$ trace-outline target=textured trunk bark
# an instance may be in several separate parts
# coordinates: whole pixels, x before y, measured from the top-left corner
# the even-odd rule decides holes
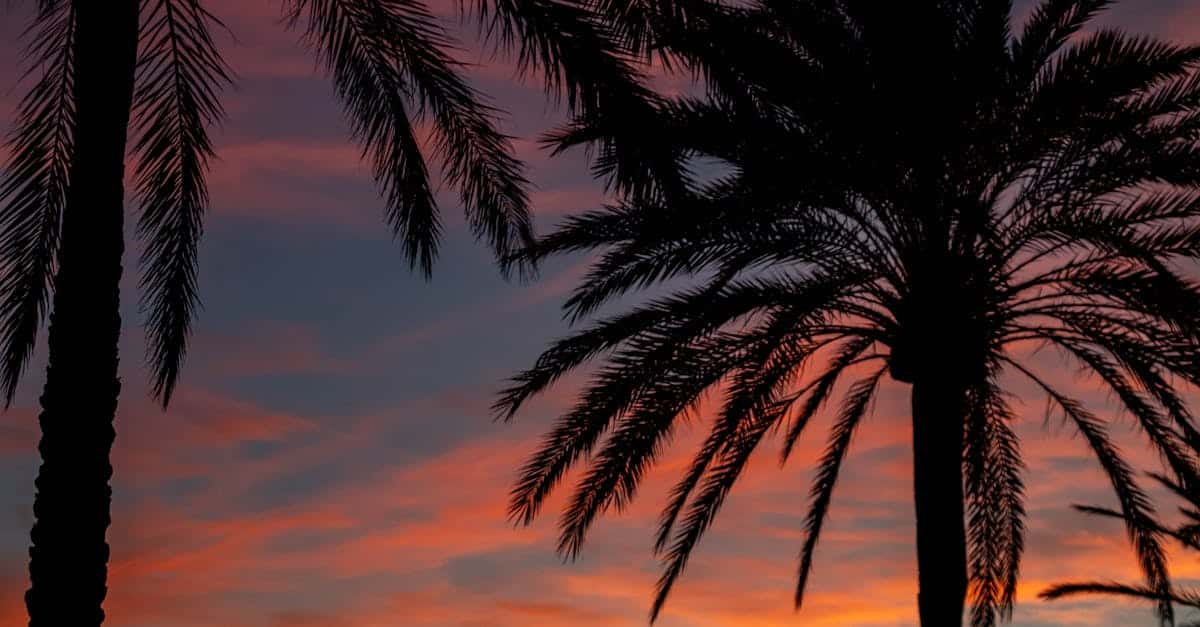
[[[919,587],[918,602],[921,627],[959,627],[962,623],[967,587],[967,551],[965,534],[962,469],[964,395],[961,388],[941,373],[918,375],[912,386],[912,408],[914,463],[914,493],[916,518]]]
[[[118,393],[119,290],[122,271],[124,160],[135,69],[138,22],[138,0],[74,0],[77,21],[75,103],[78,111],[75,144],[48,337],[49,361],[39,420],[42,432],[39,448],[42,460],[37,479],[29,564],[31,585],[25,596],[31,627],[95,626],[102,623],[109,549],[106,540],[111,498],[109,453],[115,436],[114,422]]]

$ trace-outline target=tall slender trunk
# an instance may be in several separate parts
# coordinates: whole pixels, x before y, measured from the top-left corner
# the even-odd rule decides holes
[[[29,564],[31,585],[25,596],[31,627],[84,627],[102,624],[109,550],[106,540],[111,500],[109,453],[115,436],[114,423],[118,393],[119,290],[122,271],[124,161],[136,59],[139,0],[74,0],[77,22],[75,103],[78,110],[75,143],[48,336],[49,360],[39,419],[42,433],[39,449],[42,461],[37,478]]]
[[[914,493],[916,517],[919,590],[918,601],[921,627],[956,627],[961,626],[967,590],[967,551],[965,534],[962,465],[965,396],[962,387],[953,382],[954,374],[923,368],[927,373],[918,374],[912,385],[912,403],[914,470]]]

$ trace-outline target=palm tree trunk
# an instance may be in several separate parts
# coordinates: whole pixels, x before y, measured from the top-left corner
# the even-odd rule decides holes
[[[42,433],[39,449],[42,461],[37,478],[29,564],[31,585],[25,596],[31,627],[94,626],[102,623],[109,549],[106,540],[111,500],[109,453],[115,436],[114,422],[118,393],[119,290],[122,271],[124,160],[135,70],[138,22],[138,0],[74,0],[77,22],[75,103],[77,108],[76,147],[71,169],[48,340],[49,360],[39,419]]]
[[[930,375],[919,375],[913,383],[912,398],[914,469],[914,492],[916,516],[919,589],[918,598],[921,627],[959,627],[962,623],[967,587],[967,562],[964,518],[962,466],[964,394],[961,387],[951,382],[943,371]]]

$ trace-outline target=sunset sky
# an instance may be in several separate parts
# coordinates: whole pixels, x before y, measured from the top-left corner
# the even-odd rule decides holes
[[[628,512],[599,522],[579,561],[565,564],[555,555],[555,520],[563,492],[531,528],[514,528],[505,518],[506,493],[517,468],[577,389],[580,379],[568,380],[528,407],[513,424],[492,423],[488,407],[505,377],[530,364],[548,341],[567,332],[558,307],[584,268],[585,257],[556,260],[531,284],[508,283],[466,231],[454,193],[441,194],[447,236],[431,283],[411,275],[382,218],[382,205],[325,78],[280,18],[279,0],[206,0],[231,29],[217,37],[240,80],[225,99],[230,119],[215,133],[221,158],[210,175],[213,201],[201,261],[203,308],[180,390],[170,410],[162,412],[148,398],[136,288],[135,247],[128,258],[124,295],[123,394],[118,416],[107,624],[116,627],[634,626],[645,624],[658,565],[651,551],[657,508],[703,432],[702,422],[683,432]],[[814,425],[787,467],[780,468],[770,446],[742,481],[693,558],[659,622],[663,627],[810,625],[902,626],[916,624],[916,587],[907,386],[888,382],[845,464],[803,612],[792,612],[792,595],[811,466],[824,442],[824,422]],[[1047,583],[1071,579],[1136,579],[1136,566],[1119,525],[1070,511],[1071,502],[1115,504],[1098,466],[1071,430],[1044,418],[1044,398],[1016,380],[1012,389],[1022,394],[1030,526],[1015,625],[1150,625],[1154,620],[1146,607],[1110,600],[1049,604],[1035,597]],[[604,198],[581,152],[550,160],[535,138],[562,118],[535,83],[515,80],[510,63],[482,53],[472,26],[458,26],[455,1],[434,6],[461,35],[474,82],[509,113],[504,123],[536,184],[537,225],[543,234],[567,213],[595,208]],[[44,347],[21,388],[15,408],[0,416],[0,626],[24,624],[27,552],[37,455],[36,399],[44,376]],[[1184,41],[1200,41],[1200,4],[1192,0],[1128,0],[1106,14],[1104,23]],[[20,94],[19,39],[33,1],[0,2],[0,130],[7,132]],[[1054,376],[1102,411],[1112,407],[1095,385],[1063,367]],[[1153,460],[1127,418],[1117,419],[1127,453],[1148,467]],[[1200,580],[1200,558],[1180,554],[1171,567],[1181,580]]]

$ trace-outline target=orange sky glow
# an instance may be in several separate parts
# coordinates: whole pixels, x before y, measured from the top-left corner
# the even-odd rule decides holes
[[[507,492],[517,469],[554,417],[570,404],[581,380],[568,380],[531,404],[511,425],[491,422],[489,407],[504,377],[529,364],[546,342],[567,330],[556,309],[583,270],[582,259],[564,260],[531,285],[503,282],[484,250],[472,245],[452,198],[443,200],[449,238],[431,284],[410,276],[380,219],[381,206],[328,88],[294,36],[279,24],[279,0],[208,0],[237,37],[220,39],[242,85],[226,97],[231,120],[216,134],[222,159],[211,174],[213,205],[202,263],[205,304],[183,383],[171,410],[163,413],[148,398],[136,304],[136,273],[127,273],[124,390],[119,416],[107,625],[118,627],[624,626],[645,624],[659,567],[651,549],[659,506],[705,432],[704,414],[681,432],[628,510],[597,523],[578,561],[563,563],[555,554],[555,517],[573,481],[569,479],[533,526],[516,529],[505,517]],[[844,465],[802,612],[793,612],[792,597],[812,466],[823,446],[828,416],[811,426],[785,468],[778,465],[778,442],[768,443],[735,489],[677,585],[658,624],[664,627],[902,626],[916,623],[916,586],[907,385],[886,382]],[[1072,579],[1136,580],[1138,571],[1119,524],[1074,512],[1071,503],[1113,504],[1106,481],[1081,439],[1055,419],[1045,420],[1044,397],[1014,378],[1026,460],[1029,524],[1015,626],[1154,624],[1146,607],[1108,599],[1047,603],[1035,597],[1047,584]],[[560,117],[535,84],[512,80],[511,65],[480,53],[471,27],[465,27],[463,58],[477,63],[471,75],[511,117],[506,122],[535,181],[539,229],[544,232],[567,212],[592,208],[604,198],[581,153],[551,160],[534,139]],[[45,357],[41,352],[13,407],[0,420],[0,626],[25,624],[26,554],[36,460],[36,402]],[[1200,41],[1200,3],[1169,0],[1126,0],[1105,22],[1182,40]],[[17,39],[26,13],[0,4],[0,128],[7,129],[18,97]],[[1032,359],[1105,416],[1114,410],[1104,393],[1047,352]],[[1158,467],[1130,418],[1116,416],[1112,423],[1125,452],[1143,468]],[[1180,581],[1200,580],[1200,558],[1175,553],[1171,571]]]

